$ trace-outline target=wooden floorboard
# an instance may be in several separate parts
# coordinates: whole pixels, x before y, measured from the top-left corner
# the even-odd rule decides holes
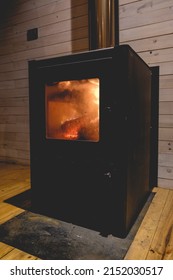
[[[23,212],[24,212],[24,210],[15,206],[12,205],[4,202],[4,199],[5,200],[23,192],[29,189],[30,187],[30,168],[26,166],[15,165],[13,164],[8,164],[0,163],[0,224],[1,224],[7,221]],[[29,254],[18,249],[1,242],[0,243],[0,259],[3,260],[37,260],[38,258]]]
[[[154,253],[152,257],[152,252],[154,252],[153,245],[155,249],[154,243],[154,238],[156,234],[160,234],[159,230],[158,226],[159,228],[160,221],[164,222],[162,218],[163,216],[163,210],[166,204],[169,197],[169,193],[170,191],[166,189],[156,188],[153,190],[156,191],[155,197],[154,197],[148,210],[138,231],[132,244],[127,254],[126,255],[125,259],[134,259],[138,260],[143,259],[154,259]],[[164,229],[166,225],[163,223]]]
[[[0,205],[0,224],[7,222],[8,220],[23,212],[24,210],[20,208],[14,206],[3,202],[1,202]]]
[[[173,260],[173,190],[158,188],[154,188],[154,197],[143,220],[133,241],[125,257],[126,260],[160,260],[162,259]],[[0,163],[0,224],[4,223],[24,211],[24,210],[5,202],[5,200],[25,191],[30,188],[30,168],[26,166]],[[30,260],[28,259],[36,260],[38,258],[1,242],[0,243],[0,259],[7,260]]]
[[[0,242],[0,259],[3,260],[37,260],[38,258],[34,256],[20,250],[8,245],[4,243]]]
[[[172,238],[173,234],[173,211],[172,207],[173,203],[173,191],[169,191],[168,194],[164,207],[163,207],[161,215],[156,229],[152,241],[152,243],[147,254],[146,260],[147,259],[157,260],[162,259],[169,259],[170,256],[171,258],[170,246],[173,240]],[[160,199],[162,199],[161,196]]]
[[[146,214],[136,235],[133,242],[130,247],[126,255],[125,259],[130,260],[134,259],[135,260],[154,260],[169,259],[173,259],[173,190],[164,189],[160,188],[155,188],[156,193],[154,198]]]

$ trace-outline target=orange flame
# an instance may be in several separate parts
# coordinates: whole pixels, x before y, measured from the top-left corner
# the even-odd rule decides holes
[[[55,83],[51,85],[46,85],[46,119],[47,131],[46,137],[50,138],[68,140],[76,140],[95,141],[99,141],[99,78],[91,78],[93,79],[83,80],[63,81]]]

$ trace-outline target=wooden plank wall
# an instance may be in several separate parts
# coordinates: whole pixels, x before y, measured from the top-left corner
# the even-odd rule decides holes
[[[151,66],[160,66],[160,85],[159,108],[159,151],[158,184],[160,187],[173,188],[173,0],[119,0],[120,34],[120,44],[128,44]]]
[[[17,163],[29,164],[29,131],[28,78],[28,61],[34,59],[39,59],[62,55],[73,52],[82,51],[88,49],[88,13],[87,0],[17,0],[13,1],[9,0],[2,0],[0,4],[0,13],[1,17],[0,24],[0,161],[19,162]],[[38,27],[38,39],[34,41],[27,41],[27,30]],[[5,3],[7,7],[4,7]]]

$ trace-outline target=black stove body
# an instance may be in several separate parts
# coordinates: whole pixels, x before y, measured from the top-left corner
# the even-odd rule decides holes
[[[150,192],[149,180],[150,160],[151,93],[151,70],[138,55],[127,45],[115,47],[54,58],[29,62],[30,94],[31,176],[32,202],[34,211],[68,222],[98,231],[104,234],[111,234],[121,237],[125,237],[136,218]]]

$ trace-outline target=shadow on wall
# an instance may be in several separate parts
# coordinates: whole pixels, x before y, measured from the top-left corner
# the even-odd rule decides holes
[[[0,23],[1,31],[0,38],[1,36],[1,41],[8,40],[10,31],[13,29],[11,28],[15,28],[15,27],[11,25],[11,18],[17,14],[19,7],[19,5],[16,5],[16,1],[6,0],[0,0]],[[17,32],[16,33],[17,35]]]
[[[15,1],[7,0],[1,0],[0,3],[0,24],[4,24],[2,23],[7,20],[7,16],[8,17],[11,15],[15,14],[16,3]]]
[[[72,52],[78,52],[85,51],[89,49],[88,30],[88,0],[71,0],[71,19],[72,17],[71,26],[71,33],[72,43],[71,41],[72,47]]]

